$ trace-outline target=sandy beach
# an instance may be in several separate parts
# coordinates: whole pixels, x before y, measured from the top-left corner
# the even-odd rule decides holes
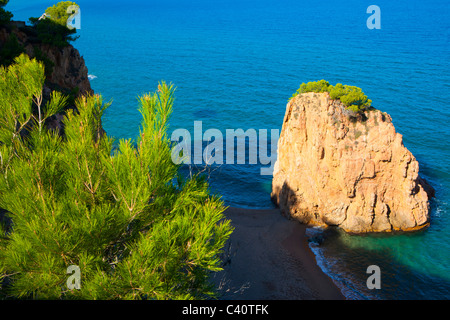
[[[308,245],[305,234],[306,226],[282,216],[278,209],[268,210],[243,209],[238,208],[228,208],[225,212],[226,217],[231,220],[235,229],[226,246],[226,262],[224,266],[224,270],[216,274],[213,280],[220,288],[223,300],[338,300],[345,299],[336,285],[320,268],[317,264],[314,255]]]

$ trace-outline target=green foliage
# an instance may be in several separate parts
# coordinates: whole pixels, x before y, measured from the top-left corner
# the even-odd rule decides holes
[[[329,90],[331,99],[340,99],[343,104],[348,107],[348,109],[354,112],[362,111],[371,106],[371,100],[363,93],[361,88],[355,86],[343,85],[339,83]]]
[[[79,38],[73,34],[76,34],[76,29],[69,29],[67,26],[67,21],[70,15],[67,11],[69,7],[73,5],[78,6],[75,2],[67,1],[62,1],[55,5],[46,9],[47,18],[42,19],[31,17],[29,19],[36,29],[38,37],[41,42],[57,46],[61,48],[69,45],[69,43],[74,41]]]
[[[0,0],[0,25],[2,25],[7,23],[12,20],[13,15],[11,12],[7,11],[3,8],[9,1],[10,0]]]
[[[43,19],[35,22],[35,27],[38,34],[38,39],[43,43],[53,45],[62,48],[68,46],[70,42],[75,41],[78,37],[72,36],[76,33],[76,29],[70,29],[65,26],[55,22],[50,19]],[[30,21],[33,21],[33,18],[30,18]]]
[[[4,43],[0,50],[0,65],[7,67],[13,63],[15,58],[26,51],[24,48],[19,42],[15,33],[10,33],[8,40]],[[44,53],[40,49],[37,45],[34,48],[34,56],[37,60],[42,62],[45,67],[45,74],[47,77],[50,76],[53,71],[54,65],[53,61]]]
[[[340,83],[338,83],[334,86],[331,86],[330,90],[328,91],[330,94],[330,98],[333,99],[339,99],[346,94],[346,90],[345,86]]]
[[[341,83],[337,83],[335,86],[331,85],[326,80],[322,80],[314,82],[302,83],[300,87],[293,96],[294,97],[299,94],[310,92],[327,92],[330,94],[330,98],[336,100],[340,100],[345,107],[349,110],[355,113],[357,113],[365,110],[371,106],[372,101],[362,92],[361,88],[355,86],[343,85]]]
[[[221,269],[220,255],[232,229],[229,221],[224,219],[224,205],[220,199],[210,195],[207,183],[199,176],[185,180],[178,172],[179,166],[172,163],[170,141],[166,131],[174,100],[174,87],[163,82],[159,86],[157,92],[140,96],[139,103],[143,119],[139,137],[135,143],[130,140],[121,140],[113,153],[113,139],[101,133],[101,117],[107,107],[100,96],[87,96],[76,99],[77,112],[68,112],[64,121],[65,139],[42,126],[43,120],[63,108],[66,103],[65,97],[55,92],[49,104],[39,109],[39,115],[32,115],[32,101],[38,102],[44,79],[43,65],[22,55],[8,69],[0,68],[0,159],[0,208],[6,209],[12,222],[9,233],[4,227],[0,239],[0,274],[9,279],[9,285],[0,290],[0,295],[15,298],[68,299],[198,299],[216,296],[216,292],[208,280],[211,273]],[[67,267],[77,264],[81,271],[81,290],[68,290],[66,283],[68,278]],[[26,126],[27,135],[19,134]]]
[[[67,11],[70,6],[78,6],[75,2],[69,1],[62,1],[46,9],[45,13],[49,16],[52,21],[63,26],[66,26],[67,22],[68,19],[70,15]]]
[[[324,80],[320,80],[315,82],[302,83],[296,93],[297,94],[299,94],[309,92],[314,92],[318,93],[325,92],[329,92],[329,88],[330,86],[329,82]]]
[[[22,140],[24,133],[30,130],[33,120],[36,124],[41,131],[44,121],[51,115],[49,111],[53,109],[51,102],[47,107],[46,111],[42,105],[42,89],[44,82],[44,66],[35,60],[30,60],[26,54],[22,54],[15,59],[15,63],[8,67],[0,67],[0,171],[7,175],[10,169],[11,162],[15,156],[27,147]],[[33,114],[32,110],[33,104],[38,110],[37,115]],[[56,97],[57,99],[53,103],[63,99],[63,97]]]
[[[8,66],[12,64],[15,58],[24,52],[24,48],[18,41],[17,37],[14,33],[10,33],[8,39],[3,45],[0,50],[0,65],[4,66]]]

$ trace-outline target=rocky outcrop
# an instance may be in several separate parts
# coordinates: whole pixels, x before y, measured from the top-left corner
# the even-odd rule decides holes
[[[37,36],[31,27],[24,27],[20,28],[14,27],[9,28],[5,27],[0,28],[0,47],[7,41],[13,33],[16,37],[19,44],[31,58],[46,59],[51,63],[47,67],[51,67],[47,75],[46,82],[46,86],[52,90],[57,89],[63,91],[77,91],[77,94],[93,93],[88,77],[88,70],[82,57],[77,49],[70,45],[63,48],[59,48],[51,45],[42,43],[38,40]]]
[[[36,32],[32,27],[26,26],[22,23],[16,21],[8,26],[0,27],[0,50],[12,35],[17,39],[18,44],[27,55],[43,62],[46,69],[46,80],[43,89],[43,99],[44,105],[50,98],[51,92],[56,90],[72,97],[72,103],[67,106],[67,109],[75,109],[74,99],[80,95],[93,94],[88,75],[88,70],[84,60],[77,49],[70,45],[61,48],[51,45],[43,43],[38,39]],[[48,128],[58,130],[62,135],[64,131],[63,124],[64,112],[53,116],[47,120],[47,124]]]
[[[47,83],[51,85],[56,86],[63,89],[72,90],[76,89],[78,94],[93,93],[88,77],[88,70],[85,64],[83,57],[81,57],[79,51],[71,45],[60,49],[44,44],[37,46],[43,55],[44,54],[54,65],[52,72],[47,79]],[[26,48],[28,54],[32,57],[36,57],[36,48],[29,44]]]
[[[350,233],[405,231],[417,230],[429,225],[429,199],[433,194],[433,190],[419,175],[419,163],[403,144],[402,135],[396,132],[390,116],[378,110],[370,110],[357,117],[346,110],[339,100],[331,100],[328,93],[305,93],[295,97],[288,103],[278,146],[278,156],[274,169],[272,189],[272,199],[280,208],[284,214],[307,224],[321,226],[338,226]]]
[[[43,103],[50,99],[51,93],[54,89],[75,97],[82,95],[94,93],[91,87],[88,77],[88,71],[83,58],[75,48],[71,45],[61,48],[40,42],[33,28],[25,26],[25,22],[14,21],[7,26],[0,26],[0,51],[11,36],[16,36],[18,44],[25,53],[32,58],[37,58],[38,60],[47,59],[47,63],[46,68],[50,66],[52,70],[46,70],[46,79],[43,89]],[[60,134],[64,134],[63,122],[65,111],[53,116],[47,120],[46,124],[49,129],[57,130]],[[0,207],[0,223],[10,228],[11,224],[11,219],[6,215],[6,211]],[[67,108],[75,109],[75,105],[68,105]],[[103,127],[100,133],[104,133]]]

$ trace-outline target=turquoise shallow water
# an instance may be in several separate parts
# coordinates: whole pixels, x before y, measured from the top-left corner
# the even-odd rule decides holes
[[[449,5],[447,0],[416,1],[376,1],[381,10],[381,30],[369,30],[366,26],[368,2],[355,0],[338,2],[329,0],[317,2],[294,0],[234,0],[154,1],[132,0],[128,1],[102,0],[96,1],[78,0],[81,10],[81,29],[75,45],[84,57],[90,74],[97,77],[90,82],[94,90],[113,102],[104,119],[104,127],[109,134],[119,138],[136,137],[141,119],[137,109],[137,95],[154,90],[161,79],[176,84],[176,103],[170,129],[184,128],[193,132],[194,121],[203,121],[203,129],[217,128],[224,134],[226,129],[281,129],[287,100],[302,82],[325,79],[333,83],[339,82],[360,86],[373,101],[375,107],[390,114],[397,129],[403,136],[405,145],[418,158],[421,174],[436,188],[436,199],[432,200],[431,225],[425,232],[391,236],[349,236],[333,230],[323,233],[324,240],[321,246],[312,245],[321,266],[341,287],[351,299],[450,299],[450,156],[449,138],[450,102],[450,30]],[[213,190],[221,194],[228,205],[257,208],[271,208],[270,195],[271,177],[259,175],[261,165],[221,165],[211,172],[210,179]],[[53,1],[33,1],[13,0],[8,6],[19,20],[39,16]],[[382,290],[366,289],[366,267],[372,264],[380,266],[382,273]]]

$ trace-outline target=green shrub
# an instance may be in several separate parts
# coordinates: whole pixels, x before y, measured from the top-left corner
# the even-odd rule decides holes
[[[67,13],[68,8],[73,5],[78,6],[75,2],[69,1],[62,1],[46,9],[45,13],[49,16],[52,21],[63,26],[67,26],[67,21],[70,15],[70,14]]]
[[[67,21],[70,15],[67,12],[68,7],[72,5],[78,5],[74,2],[68,1],[62,1],[55,5],[46,9],[47,18],[40,19],[32,17],[28,19],[34,26],[38,34],[38,37],[41,42],[57,46],[61,48],[69,45],[69,43],[74,41],[79,38],[73,34],[76,34],[76,29],[69,29],[67,26]]]
[[[3,8],[9,1],[10,0],[0,0],[0,25],[2,25],[6,24],[12,20],[13,14]]]
[[[330,85],[328,81],[323,80],[319,80],[321,81],[304,83],[300,86],[298,93],[310,92],[314,92],[318,93],[323,92],[328,92],[329,90]]]
[[[8,39],[3,45],[0,50],[0,65],[4,66],[8,66],[12,64],[15,58],[24,52],[24,48],[18,41],[17,37],[14,33],[10,33]]]
[[[342,103],[346,106],[350,108],[357,109],[357,111],[363,110],[370,106],[372,101],[365,95],[359,87],[353,86],[344,85],[343,88],[339,88],[335,90],[331,89],[330,96],[332,91],[333,93],[332,99],[340,99]]]
[[[135,144],[130,140],[121,140],[113,153],[113,139],[101,133],[101,117],[106,108],[100,96],[88,96],[77,99],[77,112],[68,112],[65,118],[65,139],[42,125],[47,118],[65,106],[66,98],[56,92],[46,106],[40,106],[44,76],[44,66],[22,54],[11,67],[0,69],[0,207],[6,210],[11,223],[0,227],[0,296],[14,298],[69,299],[198,299],[216,296],[216,291],[209,281],[211,273],[221,270],[220,255],[232,229],[229,221],[224,219],[224,205],[219,198],[210,195],[207,183],[198,176],[186,179],[179,172],[179,166],[172,162],[170,140],[167,133],[168,120],[171,113],[174,99],[174,87],[161,82],[157,92],[140,96],[139,103],[143,119],[139,137]],[[69,279],[68,268],[75,265],[81,270],[81,285],[78,290],[67,285]],[[32,104],[38,105],[37,115],[32,112]],[[20,133],[25,128],[27,135]]]
[[[30,18],[30,21],[33,23],[38,35],[38,39],[43,43],[53,45],[62,48],[68,46],[71,42],[76,40],[79,37],[73,35],[76,34],[76,29],[70,29],[65,26],[55,22],[50,19],[44,19],[38,20],[35,18]]]
[[[329,84],[326,80],[320,80],[320,81],[304,83],[301,84],[299,89],[294,93],[293,97],[299,94],[310,92],[327,92],[330,94],[330,98],[334,100],[340,100],[344,106],[346,106],[347,110],[357,113],[365,110],[371,106],[372,101],[362,92],[361,88],[354,86],[345,85],[338,83],[334,86]]]
[[[303,93],[310,92],[317,92],[315,93],[328,92],[329,90],[329,86],[330,86],[329,82],[328,82],[324,80],[320,80],[320,81],[304,83],[301,84],[299,89],[295,92],[291,98]]]
[[[346,92],[345,86],[340,83],[338,83],[334,86],[332,86],[329,92],[330,94],[330,98],[335,100],[340,99],[344,94],[345,96]]]

